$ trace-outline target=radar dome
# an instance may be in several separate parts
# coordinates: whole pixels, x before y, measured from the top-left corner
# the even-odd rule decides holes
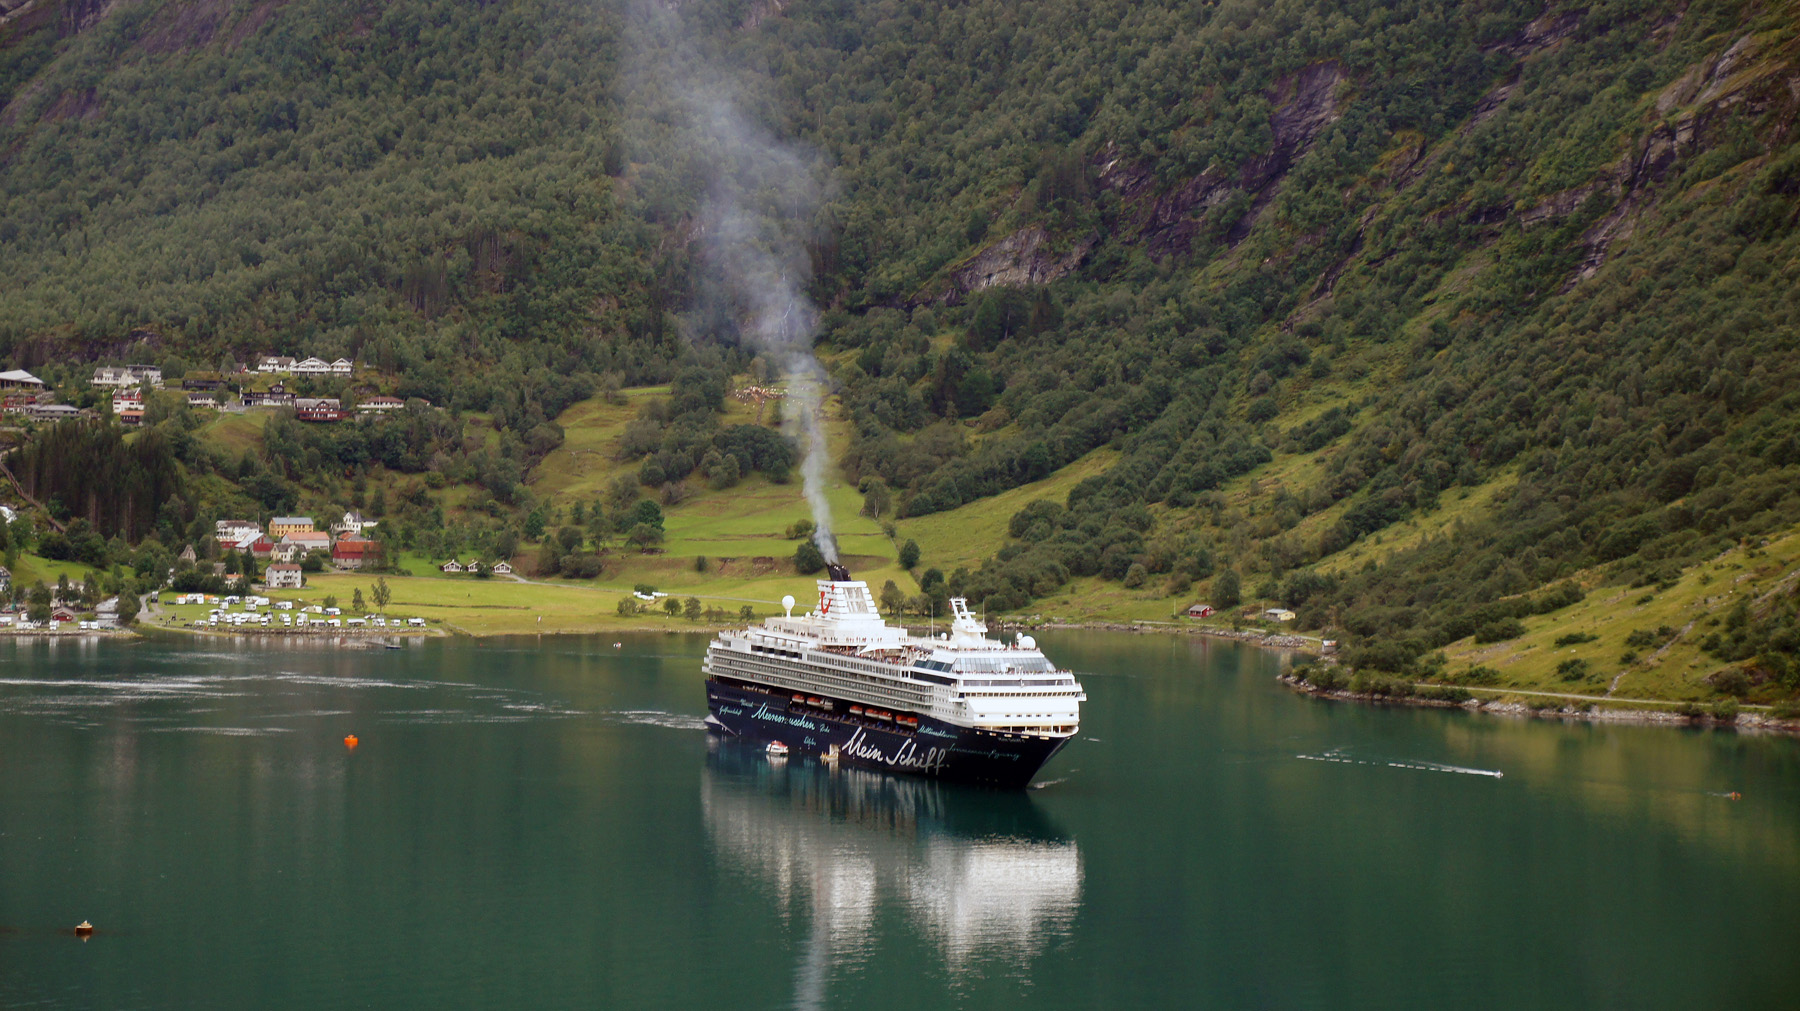
[[[784,595],[781,601],[783,607],[790,618],[792,608],[795,604],[795,598],[791,595]]]
[[[1017,641],[1019,647],[1023,649],[1032,649],[1036,648],[1036,643],[1034,637],[1027,635],[1019,635]]]

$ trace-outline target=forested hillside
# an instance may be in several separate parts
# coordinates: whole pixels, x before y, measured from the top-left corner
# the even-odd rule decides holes
[[[1428,651],[1581,596],[1569,581],[1671,586],[1689,566],[1800,524],[1800,146],[1800,3],[1469,0],[808,2],[666,3],[694,46],[736,75],[736,100],[770,133],[804,145],[818,186],[811,292],[826,310],[820,341],[855,434],[838,452],[846,472],[903,517],[938,513],[1037,480],[1107,446],[1117,464],[1019,515],[987,564],[952,581],[991,610],[1019,609],[1073,579],[1098,576],[1182,599],[1237,594],[1294,607],[1303,625],[1344,630],[1367,665],[1410,671]],[[4,1],[0,56],[0,353],[9,364],[180,355],[197,362],[272,350],[352,354],[404,378],[401,393],[494,415],[513,443],[603,384],[664,381],[684,367],[731,374],[749,366],[734,319],[709,299],[696,215],[706,195],[707,140],[679,127],[666,43],[631,5],[554,0]],[[1795,689],[1793,600],[1781,596],[1734,620],[1714,651],[1772,689]],[[632,445],[668,483],[702,465],[704,411],[686,423],[647,414]],[[1363,551],[1393,524],[1468,503],[1451,529],[1389,550]]]

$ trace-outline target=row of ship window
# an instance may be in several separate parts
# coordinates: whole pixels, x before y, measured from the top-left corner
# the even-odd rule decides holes
[[[868,683],[903,690],[917,691],[894,675],[886,673],[880,668],[864,662],[846,659],[832,654],[816,655],[812,659],[821,666],[836,667],[847,667],[867,672],[875,677],[854,673],[847,675]],[[928,677],[913,673],[915,678],[945,685],[955,685],[955,680],[935,677]],[[786,654],[783,651],[768,649],[762,652]],[[778,668],[782,670],[791,670],[791,668]],[[926,696],[920,695],[921,700]]]
[[[874,685],[872,691],[886,695],[882,702],[903,707],[929,704],[929,698],[922,692],[910,691],[889,681],[881,681],[852,673],[845,673],[832,677],[833,672],[809,670],[797,673],[793,668],[749,660],[739,662],[738,666],[747,672],[758,672],[762,675],[754,679],[770,683],[780,684],[782,680],[812,682],[836,691],[847,692],[858,687],[843,679],[853,679],[867,683],[860,689],[866,693],[872,690],[867,685]]]

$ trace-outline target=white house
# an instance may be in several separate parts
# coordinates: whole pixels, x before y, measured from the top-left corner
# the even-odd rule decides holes
[[[440,570],[445,573],[461,573],[465,571],[463,566],[454,558],[440,565]]]
[[[300,557],[313,550],[322,550],[329,551],[331,547],[331,538],[327,532],[294,532],[285,536],[277,546],[277,554],[285,554],[285,560],[292,560]]]
[[[294,364],[292,370],[296,374],[327,375],[331,374],[332,368],[330,364],[316,357],[309,357]]]
[[[380,521],[368,519],[354,509],[344,513],[341,519],[329,527],[332,533],[341,536],[360,536],[366,530],[376,527]]]
[[[40,392],[47,389],[46,384],[39,378],[23,370],[0,371],[0,390],[20,390],[30,392]]]
[[[186,396],[188,405],[193,408],[218,409],[219,401],[215,393],[208,391],[189,391]]]
[[[160,368],[147,365],[127,365],[98,367],[91,381],[91,385],[103,387],[135,387],[147,382],[156,388],[163,384],[163,376]]]
[[[332,374],[340,376],[350,376],[353,370],[353,364],[349,359],[340,358],[331,363],[330,368]]]
[[[221,542],[229,542],[233,544],[262,533],[261,525],[253,521],[240,519],[223,519],[215,522],[215,538]]]
[[[291,357],[275,356],[265,356],[257,363],[257,371],[265,373],[289,373],[294,370],[295,359]]]
[[[303,587],[304,583],[303,571],[298,564],[272,564],[265,571],[265,585],[272,589],[298,589]]]
[[[401,409],[405,406],[405,402],[399,398],[384,396],[374,396],[357,403],[357,410],[361,413],[384,413]]]
[[[513,569],[507,561],[501,561],[494,564],[491,571],[496,574],[505,575],[512,575]]]

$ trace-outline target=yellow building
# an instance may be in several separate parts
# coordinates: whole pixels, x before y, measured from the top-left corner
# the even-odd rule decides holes
[[[290,534],[315,532],[314,523],[311,518],[278,516],[272,519],[269,528],[269,534],[272,540],[277,540]]]

